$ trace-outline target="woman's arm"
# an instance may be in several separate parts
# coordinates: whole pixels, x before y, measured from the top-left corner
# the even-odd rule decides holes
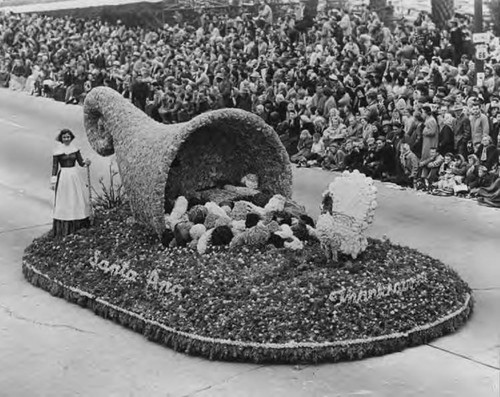
[[[57,175],[59,167],[59,165],[58,156],[55,156],[54,154],[53,158],[52,173],[50,184],[51,182],[51,188],[54,188],[57,181]]]
[[[85,163],[83,159],[79,150],[76,153],[76,158],[78,163],[82,168],[85,164]]]
[[[77,160],[78,162],[81,167],[88,166],[90,166],[91,162],[89,159],[83,159],[79,150],[76,152]]]

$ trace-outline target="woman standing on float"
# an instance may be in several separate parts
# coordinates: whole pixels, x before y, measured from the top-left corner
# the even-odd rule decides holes
[[[80,152],[73,142],[75,135],[68,129],[61,130],[56,139],[57,143],[53,156],[53,163],[51,183],[51,188],[55,190],[54,206],[53,211],[53,237],[61,237],[72,233],[79,229],[90,225],[90,209],[89,198],[84,188],[84,184],[79,175],[76,166],[76,161],[82,167],[91,165],[90,159],[83,160]]]

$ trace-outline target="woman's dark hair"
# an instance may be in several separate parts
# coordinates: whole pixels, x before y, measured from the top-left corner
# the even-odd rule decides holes
[[[67,129],[62,129],[59,133],[57,137],[56,136],[56,141],[63,143],[62,142],[62,136],[66,134],[69,134],[71,136],[71,140],[72,140],[76,137],[75,136],[71,130]]]

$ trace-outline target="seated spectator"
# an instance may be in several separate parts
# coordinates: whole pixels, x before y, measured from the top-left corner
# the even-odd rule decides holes
[[[304,156],[306,161],[306,166],[314,166],[318,165],[320,166],[324,158],[325,154],[325,147],[320,133],[313,133],[313,142],[311,148],[311,153]]]
[[[464,179],[467,171],[467,163],[462,155],[459,154],[454,156],[454,163],[452,167],[452,173],[458,178],[460,178],[460,182],[463,182]]]
[[[479,160],[476,155],[472,154],[468,156],[465,176],[464,183],[469,187],[478,177]]]
[[[394,157],[394,151],[392,147],[388,144],[383,136],[379,136],[375,142],[375,149],[374,154],[366,164],[364,170],[366,175],[376,179],[387,180],[389,176],[393,174],[395,170]]]
[[[420,174],[420,178],[422,178],[426,188],[429,188],[433,183],[437,181],[441,167],[444,161],[444,159],[442,155],[438,153],[437,149],[433,146],[429,151],[429,156],[423,159],[419,162]],[[451,159],[448,160],[451,162]]]
[[[488,171],[495,169],[498,165],[499,157],[499,152],[497,148],[492,144],[492,138],[488,135],[482,136],[481,142],[477,148],[475,153],[479,160],[481,165],[486,167]]]
[[[439,169],[439,177],[437,181],[432,185],[437,189],[432,193],[441,193],[445,195],[452,195],[454,191],[455,186],[461,183],[462,176],[457,176],[455,172],[461,172],[461,168],[456,168],[456,163],[454,157],[452,153],[446,153],[443,161]]]
[[[374,159],[376,150],[376,147],[375,138],[371,137],[366,140],[366,149],[363,154],[363,163],[362,167],[360,171],[366,175],[369,176],[371,170],[370,165],[373,164]]]
[[[323,135],[324,139],[325,137],[333,141],[340,141],[346,138],[347,127],[344,124],[340,123],[340,119],[337,117],[335,117],[330,119],[330,125],[324,130]]]
[[[500,175],[494,175],[490,174],[492,177],[492,181],[490,185],[486,187],[482,187],[478,188],[475,194],[478,199],[478,202],[483,205],[486,205],[491,207],[500,208]]]
[[[297,147],[297,153],[291,156],[290,160],[294,163],[298,163],[299,166],[304,165],[307,156],[311,154],[311,150],[313,142],[313,139],[309,131],[304,129],[301,132],[299,141]]]
[[[344,161],[345,169],[349,171],[358,170],[362,169],[363,163],[363,152],[362,154],[360,143],[358,142],[347,141],[345,145],[345,156]]]
[[[301,125],[300,117],[299,116],[295,109],[290,109],[285,120],[281,122],[280,121],[278,112],[271,112],[270,117],[270,123],[272,127],[276,120],[277,125],[274,126],[289,155],[293,156],[297,151],[297,146],[300,137]]]
[[[401,154],[400,158],[401,168],[401,173],[393,178],[391,180],[401,186],[406,187],[413,187],[418,174],[419,164],[418,158],[415,153],[412,152],[408,143],[403,143],[401,146]]]
[[[326,147],[325,157],[322,164],[323,169],[334,171],[343,171],[345,167],[344,161],[345,159],[345,154],[336,142],[331,142],[327,148]]]
[[[491,174],[490,174],[485,166],[478,166],[478,174],[477,178],[470,182],[469,187],[471,196],[476,196],[480,188],[482,188],[490,186],[496,178]]]

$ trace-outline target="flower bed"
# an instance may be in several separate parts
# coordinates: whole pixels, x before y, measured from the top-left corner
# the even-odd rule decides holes
[[[473,305],[470,289],[455,272],[438,261],[411,249],[394,245],[387,241],[370,240],[368,249],[355,260],[340,256],[343,267],[329,267],[318,244],[310,241],[301,252],[282,249],[246,249],[210,248],[204,256],[189,248],[164,248],[157,239],[139,225],[132,222],[127,207],[121,207],[98,215],[94,227],[57,241],[46,235],[38,238],[27,248],[23,261],[23,273],[31,283],[144,334],[148,338],[183,352],[215,359],[261,362],[313,362],[355,359],[397,351],[412,345],[417,345],[456,330],[470,315]]]

